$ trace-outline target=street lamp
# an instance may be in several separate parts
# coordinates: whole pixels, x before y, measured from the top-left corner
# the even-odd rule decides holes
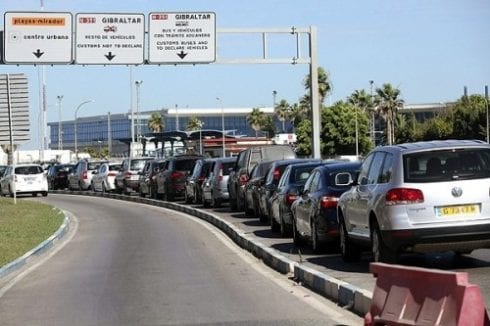
[[[141,142],[141,131],[140,112],[140,87],[143,82],[142,80],[138,81],[135,81],[136,89],[137,103],[136,101],[137,107],[137,124],[136,128],[137,130],[136,134],[137,136],[136,138],[137,142]]]
[[[59,95],[57,96],[58,102],[59,115],[58,132],[58,150],[62,150],[62,145],[63,147],[62,140],[62,103],[63,95]]]
[[[75,122],[74,126],[75,126],[74,132],[75,136],[75,153],[76,159],[78,162],[78,145],[77,126],[77,117],[79,109],[85,104],[90,103],[95,101],[92,100],[86,100],[79,104],[75,111]]]
[[[225,126],[224,113],[224,109],[221,98],[217,97],[216,100],[218,101],[221,108],[221,120],[222,126],[222,156],[225,157],[226,157],[225,146]]]
[[[489,119],[489,97],[488,86],[485,86],[485,94],[486,108],[486,133],[487,143],[490,143],[490,138]]]
[[[376,146],[376,142],[375,121],[374,106],[373,91],[373,87],[374,81],[372,80],[369,81],[370,85],[370,91],[371,109],[372,109],[371,112],[371,134],[373,145]]]
[[[204,122],[200,121],[199,122],[199,129],[200,127],[199,131],[200,145],[200,153],[202,156],[203,152],[202,135],[202,129],[204,125]]]

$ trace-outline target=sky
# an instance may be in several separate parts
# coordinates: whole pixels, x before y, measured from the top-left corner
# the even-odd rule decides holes
[[[137,13],[147,15],[153,12],[214,12],[216,16],[217,41],[216,52],[219,58],[261,57],[262,49],[260,38],[247,34],[219,34],[219,28],[304,28],[315,27],[318,32],[318,64],[328,72],[333,87],[326,104],[345,99],[356,90],[364,89],[369,93],[371,80],[375,88],[390,83],[401,90],[401,98],[408,104],[436,103],[456,101],[462,94],[465,86],[470,94],[483,94],[485,85],[490,84],[490,0],[309,0],[301,1],[279,0],[253,0],[241,1],[219,0],[166,0],[105,0],[0,0],[2,12],[18,11],[33,12],[41,11],[41,3],[45,12],[100,13]],[[206,108],[271,107],[273,102],[273,91],[277,92],[277,101],[283,99],[295,104],[305,92],[303,81],[310,68],[305,64],[210,64],[190,65],[142,65],[133,67],[114,65],[54,65],[45,67],[45,84],[47,105],[46,122],[56,122],[59,118],[58,96],[63,96],[61,107],[62,120],[73,120],[76,107],[85,100],[94,100],[79,111],[78,117],[101,114],[130,112],[131,108],[131,90],[135,108],[134,84],[131,88],[130,69],[134,81],[142,81],[140,88],[140,111],[176,107]],[[30,65],[0,65],[0,73],[25,73],[29,78],[31,134],[31,141],[23,145],[20,149],[35,149],[39,148],[40,86],[40,68]],[[268,35],[269,47],[270,58],[291,58],[295,56],[295,42],[291,35]],[[303,56],[308,56],[307,42],[304,38],[300,43]],[[4,27],[4,15],[0,15],[0,29]]]

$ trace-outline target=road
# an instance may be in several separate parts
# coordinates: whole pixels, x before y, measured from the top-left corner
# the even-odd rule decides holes
[[[360,318],[309,291],[266,267],[259,261],[235,246],[223,235],[203,222],[163,208],[100,198],[49,194],[47,198],[36,198],[73,213],[76,217],[73,229],[53,255],[25,270],[21,276],[0,288],[0,313],[2,325],[140,325],[144,324],[175,325],[209,324],[244,325],[338,325],[358,325],[363,322]]]

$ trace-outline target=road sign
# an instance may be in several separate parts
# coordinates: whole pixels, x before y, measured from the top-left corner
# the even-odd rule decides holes
[[[4,29],[5,33],[4,44],[4,54],[3,59],[6,64],[20,64],[24,63],[39,64],[53,64],[72,63],[72,17],[71,13],[46,12],[6,12],[4,15]]]
[[[216,18],[215,13],[209,12],[189,12],[185,13],[150,13],[149,18],[149,46],[148,59],[149,63],[169,63],[173,64],[186,63],[210,63],[216,61]]]
[[[75,60],[77,64],[144,64],[144,49],[145,17],[143,14],[85,13],[76,14]]]
[[[29,102],[28,85],[28,81],[26,75],[22,74],[0,74],[0,145],[9,144],[12,136],[13,144],[22,144],[30,140]]]

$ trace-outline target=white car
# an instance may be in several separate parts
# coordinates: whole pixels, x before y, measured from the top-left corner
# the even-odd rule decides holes
[[[399,255],[406,252],[425,253],[429,252],[452,251],[459,253],[468,253],[477,248],[490,248],[490,145],[481,141],[471,140],[448,140],[410,143],[375,148],[364,160],[357,180],[350,189],[340,197],[338,205],[338,216],[341,253],[345,261],[359,260],[362,247],[371,247],[374,260],[391,263],[397,262]]]
[[[115,178],[118,172],[120,171],[121,163],[103,163],[98,167],[96,171],[93,172],[91,183],[91,187],[92,191],[98,191],[107,192],[116,190],[115,183]]]
[[[0,193],[3,195],[7,195],[14,196],[14,192],[17,194],[24,194],[29,193],[36,197],[39,192],[44,196],[48,196],[48,186],[47,177],[40,165],[36,164],[23,164],[21,165],[9,165],[0,181]]]

